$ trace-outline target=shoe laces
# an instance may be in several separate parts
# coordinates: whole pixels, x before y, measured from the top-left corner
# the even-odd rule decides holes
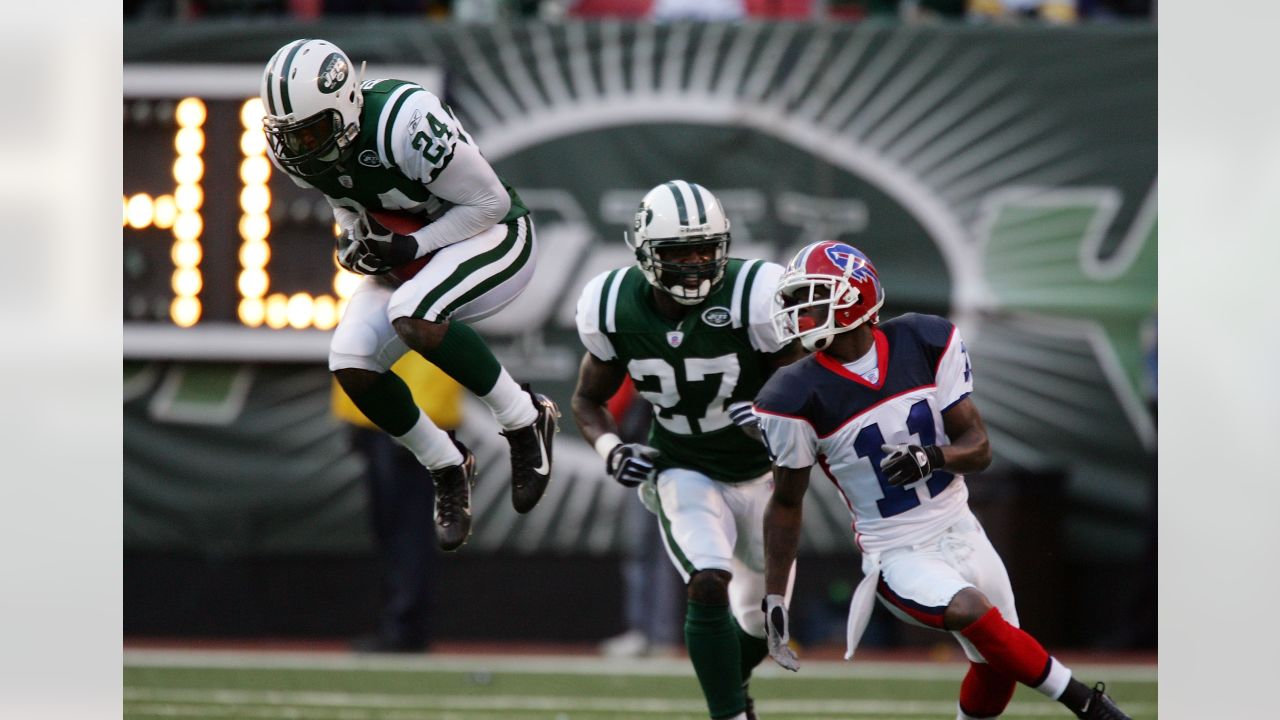
[[[434,473],[436,488],[436,506],[437,512],[442,518],[455,519],[465,513],[468,500],[465,490],[467,480],[463,465],[446,468],[438,473]]]

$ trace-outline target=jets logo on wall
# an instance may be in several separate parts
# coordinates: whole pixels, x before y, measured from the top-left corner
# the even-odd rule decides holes
[[[572,295],[602,269],[631,261],[608,239],[629,226],[640,233],[652,218],[636,205],[646,190],[669,178],[693,179],[716,194],[733,226],[731,255],[785,263],[805,244],[830,239],[865,252],[879,270],[891,304],[884,316],[911,310],[947,315],[967,334],[984,331],[972,362],[988,378],[1025,374],[1040,378],[1033,397],[1011,382],[987,381],[982,391],[1002,407],[1071,405],[1085,394],[1116,421],[1086,437],[1066,438],[1050,419],[1035,422],[992,410],[987,423],[1016,441],[1028,464],[1084,455],[1123,468],[1155,440],[1154,425],[1136,392],[1137,326],[1128,319],[1155,306],[1155,203],[1148,214],[1142,195],[1155,196],[1154,139],[1138,148],[1132,139],[1114,140],[1082,108],[1113,108],[1095,67],[1070,68],[1045,87],[1020,82],[1007,51],[961,37],[827,26],[813,31],[782,25],[725,27],[640,24],[621,33],[615,25],[540,29],[521,39],[487,27],[444,39],[444,50],[455,63],[459,118],[501,173],[538,180],[517,186],[534,213],[557,213],[566,233],[541,223],[538,241],[562,256],[585,259],[536,276],[518,305],[494,317],[519,332],[536,324],[573,328]],[[1154,106],[1154,78],[1137,77],[1139,90],[1123,98],[1125,116],[1141,120]],[[514,44],[527,66],[520,68],[497,54],[476,58],[472,48]],[[1122,167],[1107,160],[1109,150],[1137,151],[1136,165]],[[1051,364],[1028,348],[1058,348]],[[1060,439],[1044,452],[1034,449],[1041,438]],[[1115,303],[1101,316],[1099,293]],[[707,310],[703,322],[714,326],[722,316]],[[685,196],[688,213],[697,213],[697,197]],[[672,348],[684,338],[667,333]]]

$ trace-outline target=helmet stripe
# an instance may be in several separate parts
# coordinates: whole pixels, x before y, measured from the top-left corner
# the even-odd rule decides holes
[[[298,40],[291,49],[284,62],[279,81],[281,98],[285,115],[292,114],[292,107],[287,85],[287,81],[291,65],[298,52],[308,40]]]
[[[274,116],[278,114],[276,104],[274,83],[275,81],[275,74],[274,70],[277,63],[282,54],[284,49],[283,48],[274,54],[268,64],[268,69],[265,82],[264,84],[267,92],[267,100],[269,113]]]
[[[694,196],[699,217],[698,224],[705,225],[707,221],[706,209],[702,195],[703,192],[709,192],[696,183],[690,183],[691,188]]]
[[[678,220],[681,226],[689,226],[688,214],[684,197],[682,192],[676,181],[670,181],[664,184],[672,193],[675,199],[678,215]]]

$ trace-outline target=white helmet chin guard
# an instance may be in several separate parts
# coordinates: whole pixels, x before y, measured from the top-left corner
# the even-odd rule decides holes
[[[632,234],[627,238],[628,245],[633,248],[638,264],[649,283],[684,305],[697,305],[707,298],[722,282],[727,264],[730,239],[730,223],[719,200],[703,186],[681,180],[673,180],[654,187],[645,195],[635,215]]]
[[[265,111],[264,128],[273,154],[285,169],[300,176],[319,175],[338,162],[359,134],[363,95],[350,60],[340,48],[323,40],[295,40],[279,49],[267,64],[261,81],[260,94]]]

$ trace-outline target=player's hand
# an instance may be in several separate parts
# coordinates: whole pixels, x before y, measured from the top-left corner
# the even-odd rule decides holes
[[[899,486],[918,481],[943,466],[944,462],[941,448],[932,445],[928,446],[908,445],[883,445],[882,449],[887,455],[880,463],[880,467],[884,472],[888,483],[893,486]]]
[[[353,230],[353,237],[360,241],[389,267],[393,268],[412,262],[419,255],[419,246],[416,238],[398,233],[384,226],[366,212],[362,212]]]
[[[606,463],[606,469],[614,480],[627,487],[635,487],[655,476],[655,468],[652,459],[658,457],[659,451],[651,447],[637,443],[624,443],[616,446],[610,451]]]
[[[748,401],[739,401],[729,405],[727,411],[732,422],[751,438],[759,442],[763,442],[759,419],[752,410],[752,403]]]
[[[768,594],[762,602],[762,606],[765,616],[768,650],[771,657],[781,666],[794,672],[799,670],[799,661],[789,644],[789,619],[788,612],[783,596],[776,594]]]
[[[367,245],[366,241],[355,237],[355,233],[349,231],[341,234],[336,241],[335,253],[338,264],[345,269],[356,274],[367,275],[380,275],[388,272],[394,267],[385,261]]]

